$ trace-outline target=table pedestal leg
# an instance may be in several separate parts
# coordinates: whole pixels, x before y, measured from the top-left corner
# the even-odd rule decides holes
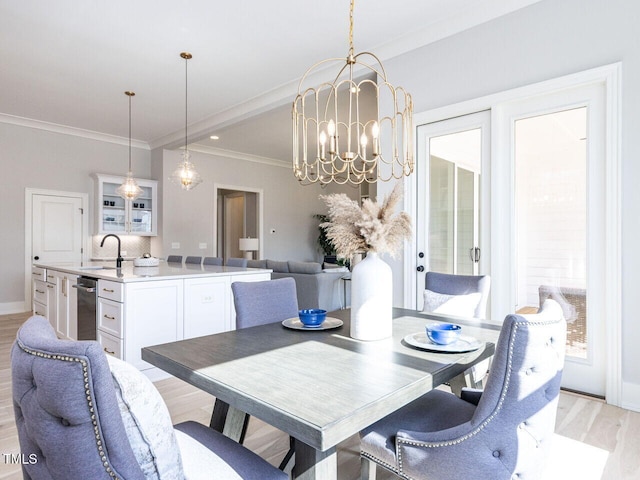
[[[220,432],[239,443],[243,442],[249,419],[249,415],[239,410],[216,398],[210,424],[210,428]]]
[[[298,440],[295,440],[295,464],[293,470],[293,478],[303,480],[337,480],[337,457],[336,448],[333,447],[323,452],[319,451],[308,445]]]

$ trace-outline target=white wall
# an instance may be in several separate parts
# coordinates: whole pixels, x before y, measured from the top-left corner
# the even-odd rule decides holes
[[[128,146],[22,126],[0,123],[0,313],[15,310],[18,302],[24,302],[25,224],[25,188],[29,188],[76,192],[89,194],[89,217],[93,215],[93,182],[90,175],[96,173],[125,175],[128,165]],[[134,175],[144,178],[150,178],[150,151],[133,148],[132,153]]]
[[[213,242],[217,235],[214,219],[214,185],[263,190],[264,225],[261,240],[262,258],[280,260],[318,261],[322,256],[316,248],[317,232],[317,220],[312,217],[317,213],[326,213],[325,203],[319,200],[319,195],[336,192],[336,188],[323,190],[318,185],[302,186],[296,181],[289,165],[283,167],[222,157],[191,151],[191,159],[204,180],[202,184],[190,191],[185,191],[165,180],[162,201],[163,222],[162,251],[153,253],[165,257],[170,254],[214,256]],[[163,169],[165,179],[175,169],[181,158],[181,152],[165,150],[163,156]],[[342,188],[346,193],[355,197],[358,190]],[[171,250],[172,242],[180,243],[180,250]],[[207,243],[207,250],[199,250],[199,243]],[[275,235],[269,232],[275,228]]]
[[[392,83],[404,86],[413,96],[416,112],[421,112],[620,61],[622,66],[621,144],[622,168],[622,345],[623,405],[640,411],[640,362],[640,324],[637,320],[636,292],[640,283],[640,192],[637,185],[640,174],[640,137],[636,131],[640,123],[640,38],[637,21],[640,16],[640,3],[626,0],[546,0],[459,34],[385,62],[388,77]]]

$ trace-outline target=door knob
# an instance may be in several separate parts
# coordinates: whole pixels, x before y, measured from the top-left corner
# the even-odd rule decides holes
[[[424,266],[420,265],[418,266],[417,266],[416,270],[419,272],[423,272],[424,270]]]
[[[424,258],[424,252],[419,252],[418,255],[419,258]]]
[[[40,257],[37,255],[35,257],[34,255],[34,260],[39,260]]]

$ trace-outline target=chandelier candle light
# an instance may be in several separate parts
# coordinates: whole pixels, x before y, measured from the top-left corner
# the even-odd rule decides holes
[[[192,54],[187,52],[183,52],[179,55],[185,60],[185,144],[182,159],[177,168],[169,178],[172,182],[178,185],[184,190],[191,190],[201,183],[202,179],[199,173],[195,170],[195,166],[190,160],[190,154],[188,150],[188,135],[187,131],[188,123],[188,74],[187,70],[188,60],[192,58]]]
[[[135,200],[143,194],[143,190],[139,186],[133,176],[132,169],[132,149],[131,145],[132,141],[131,118],[131,97],[136,95],[131,91],[127,91],[123,93],[129,97],[129,155],[128,172],[126,177],[122,184],[115,190],[118,195],[126,200]]]
[[[293,171],[296,178],[304,185],[315,183],[360,184],[364,182],[373,183],[379,180],[399,179],[412,173],[414,168],[413,149],[413,106],[411,96],[401,87],[395,87],[389,83],[382,63],[373,53],[365,52],[354,54],[353,39],[353,13],[355,0],[350,1],[349,52],[346,58],[330,58],[317,63],[307,70],[300,81],[292,109],[293,131]],[[330,62],[339,62],[343,64],[332,83],[323,83],[317,87],[305,87],[305,81],[310,74]]]

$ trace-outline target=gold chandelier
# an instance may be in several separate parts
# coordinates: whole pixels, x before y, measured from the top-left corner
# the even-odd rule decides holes
[[[192,54],[187,52],[183,52],[179,55],[185,60],[185,144],[182,159],[179,163],[176,169],[169,178],[173,183],[178,185],[184,190],[191,190],[201,183],[202,179],[199,173],[195,170],[195,166],[190,160],[190,153],[188,150],[188,136],[187,132],[188,120],[188,72],[187,70],[188,60],[192,58]]]
[[[332,182],[357,184],[398,179],[411,174],[414,168],[413,149],[413,106],[411,96],[401,87],[395,87],[389,83],[382,63],[373,53],[365,52],[354,54],[353,39],[353,22],[354,0],[350,1],[349,53],[346,58],[330,58],[317,63],[307,70],[300,81],[292,109],[293,131],[293,169],[295,177],[304,185],[318,182],[325,184]],[[332,83],[323,83],[317,87],[305,87],[304,82],[312,72],[330,62],[339,62],[343,64]],[[354,68],[359,76],[354,78]]]
[[[143,194],[143,191],[137,183],[133,176],[132,169],[132,149],[131,145],[132,141],[131,124],[131,97],[136,95],[131,91],[127,91],[123,93],[129,97],[129,155],[128,172],[126,177],[122,184],[115,190],[118,195],[126,200],[135,200]]]

